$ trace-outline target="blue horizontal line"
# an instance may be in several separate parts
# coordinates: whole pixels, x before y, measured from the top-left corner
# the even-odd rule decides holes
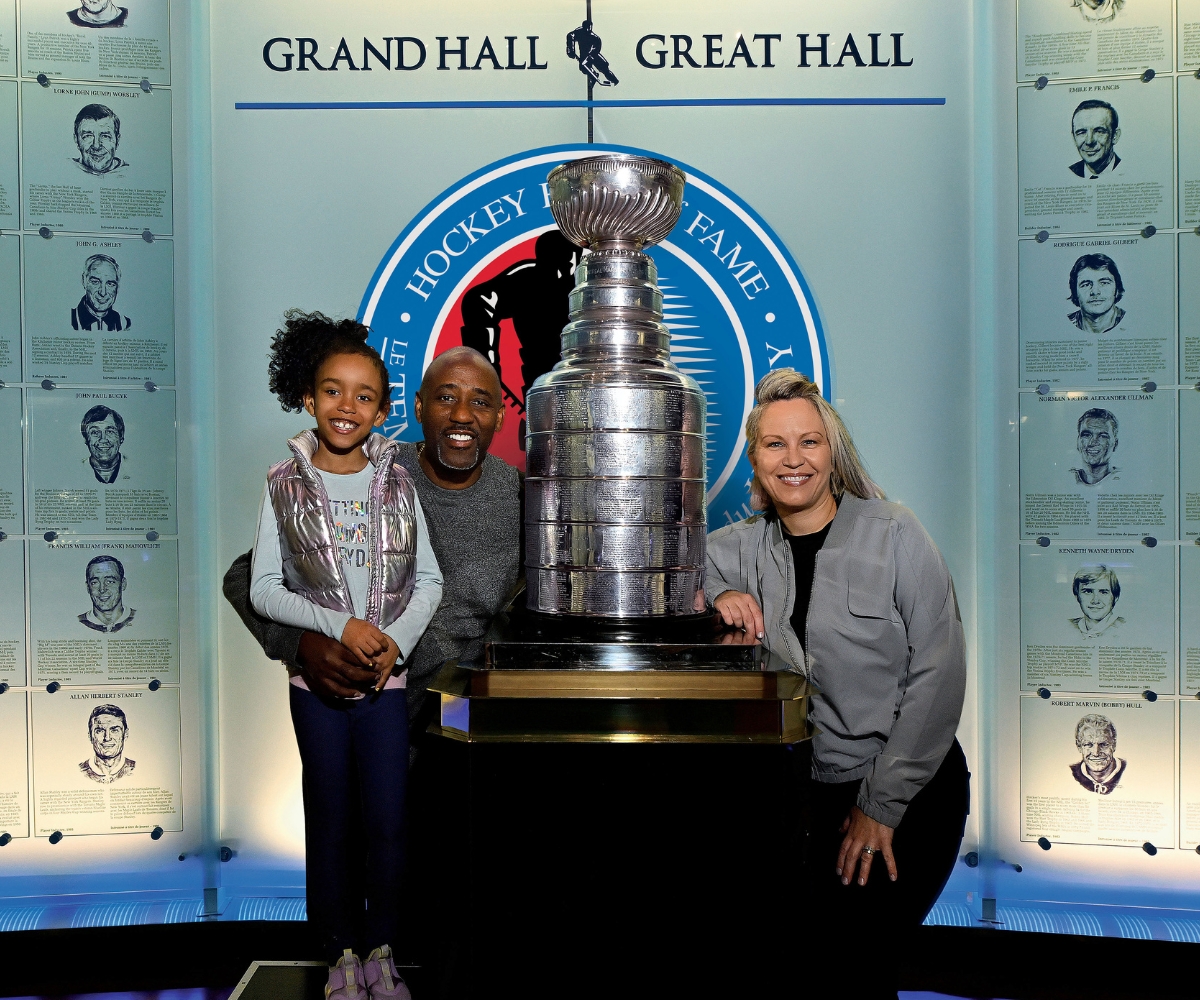
[[[943,106],[947,99],[940,97],[779,97],[775,98],[706,98],[684,99],[572,100],[454,101],[354,101],[332,102],[235,102],[235,110],[431,110],[481,109],[616,108],[719,107],[804,106]]]

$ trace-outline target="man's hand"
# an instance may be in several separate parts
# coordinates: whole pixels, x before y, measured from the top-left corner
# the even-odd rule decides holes
[[[882,855],[889,879],[896,882],[898,872],[892,849],[893,829],[869,817],[855,805],[840,829],[845,834],[836,864],[836,871],[845,886],[855,879],[855,869],[858,869],[856,882],[860,886],[864,886],[868,880],[875,854]]]
[[[352,617],[344,627],[341,637],[341,643],[355,655],[363,667],[374,667],[376,659],[387,651],[389,641],[386,635],[375,626],[364,620]]]
[[[375,671],[363,669],[352,652],[339,642],[319,633],[307,631],[301,635],[297,657],[303,679],[313,693],[326,697],[351,698],[370,689],[378,679]]]
[[[730,590],[719,595],[713,602],[714,608],[720,613],[725,624],[741,629],[759,639],[764,638],[764,623],[761,608],[753,596],[749,594]]]

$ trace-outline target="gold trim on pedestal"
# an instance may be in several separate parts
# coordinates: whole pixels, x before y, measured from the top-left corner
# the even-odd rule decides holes
[[[462,666],[451,660],[441,670],[429,688],[442,698],[441,724],[431,730],[452,739],[470,742],[582,742],[745,743],[792,744],[812,737],[807,710],[811,688],[803,676],[787,672],[687,670],[654,671],[564,670],[494,670]]]

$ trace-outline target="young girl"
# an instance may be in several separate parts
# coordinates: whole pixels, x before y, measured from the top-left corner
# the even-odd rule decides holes
[[[390,946],[398,940],[406,781],[409,756],[404,664],[441,600],[442,580],[413,483],[393,457],[395,443],[371,431],[382,424],[390,408],[390,375],[380,356],[366,344],[367,329],[356,322],[291,311],[271,343],[270,387],[286,411],[308,411],[317,424],[288,441],[294,457],[269,468],[253,555],[251,602],[259,613],[285,625],[325,634],[341,642],[375,678],[356,698],[325,698],[310,690],[297,667],[289,664],[291,712],[303,766],[308,918],[317,931],[331,967],[326,988],[327,1000],[378,1000],[411,995],[395,968]]]

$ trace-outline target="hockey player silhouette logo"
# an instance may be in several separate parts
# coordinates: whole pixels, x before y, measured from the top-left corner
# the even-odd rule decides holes
[[[583,251],[561,236],[549,208],[546,174],[561,162],[612,151],[655,156],[653,151],[596,143],[538,148],[490,163],[452,185],[416,215],[385,253],[365,291],[357,318],[371,329],[371,343],[385,359],[393,381],[392,408],[381,430],[393,438],[418,441],[422,431],[412,418],[413,399],[428,363],[450,347],[465,345],[479,350],[500,373],[507,416],[489,451],[518,468],[524,469],[525,397],[534,381],[560,361],[561,331],[568,321],[570,295]],[[706,433],[707,501],[711,526],[746,517],[751,476],[742,432],[758,378],[772,367],[791,366],[810,375],[831,396],[828,354],[817,310],[800,269],[766,222],[733,192],[682,162],[687,179],[682,217],[668,238],[651,249],[663,298],[663,321],[671,333],[671,361],[698,381],[708,400]],[[597,68],[598,40],[589,41],[587,24],[572,34],[576,57]]]
[[[518,436],[519,444],[523,451],[525,433],[524,398],[536,378],[548,371],[560,360],[560,336],[568,317],[568,298],[575,281],[575,270],[582,251],[553,228],[536,237],[534,258],[518,260],[493,277],[479,282],[468,289],[461,300],[461,339],[463,345],[474,348],[487,357],[497,371],[505,397],[522,414]],[[500,344],[505,320],[510,321],[520,345],[520,394],[510,387],[512,373],[506,373],[501,360]]]
[[[566,52],[568,57],[576,60],[582,73],[601,86],[614,86],[619,82],[601,51],[601,38],[593,31],[593,22],[589,19],[582,22],[581,26],[571,31],[566,37]]]

